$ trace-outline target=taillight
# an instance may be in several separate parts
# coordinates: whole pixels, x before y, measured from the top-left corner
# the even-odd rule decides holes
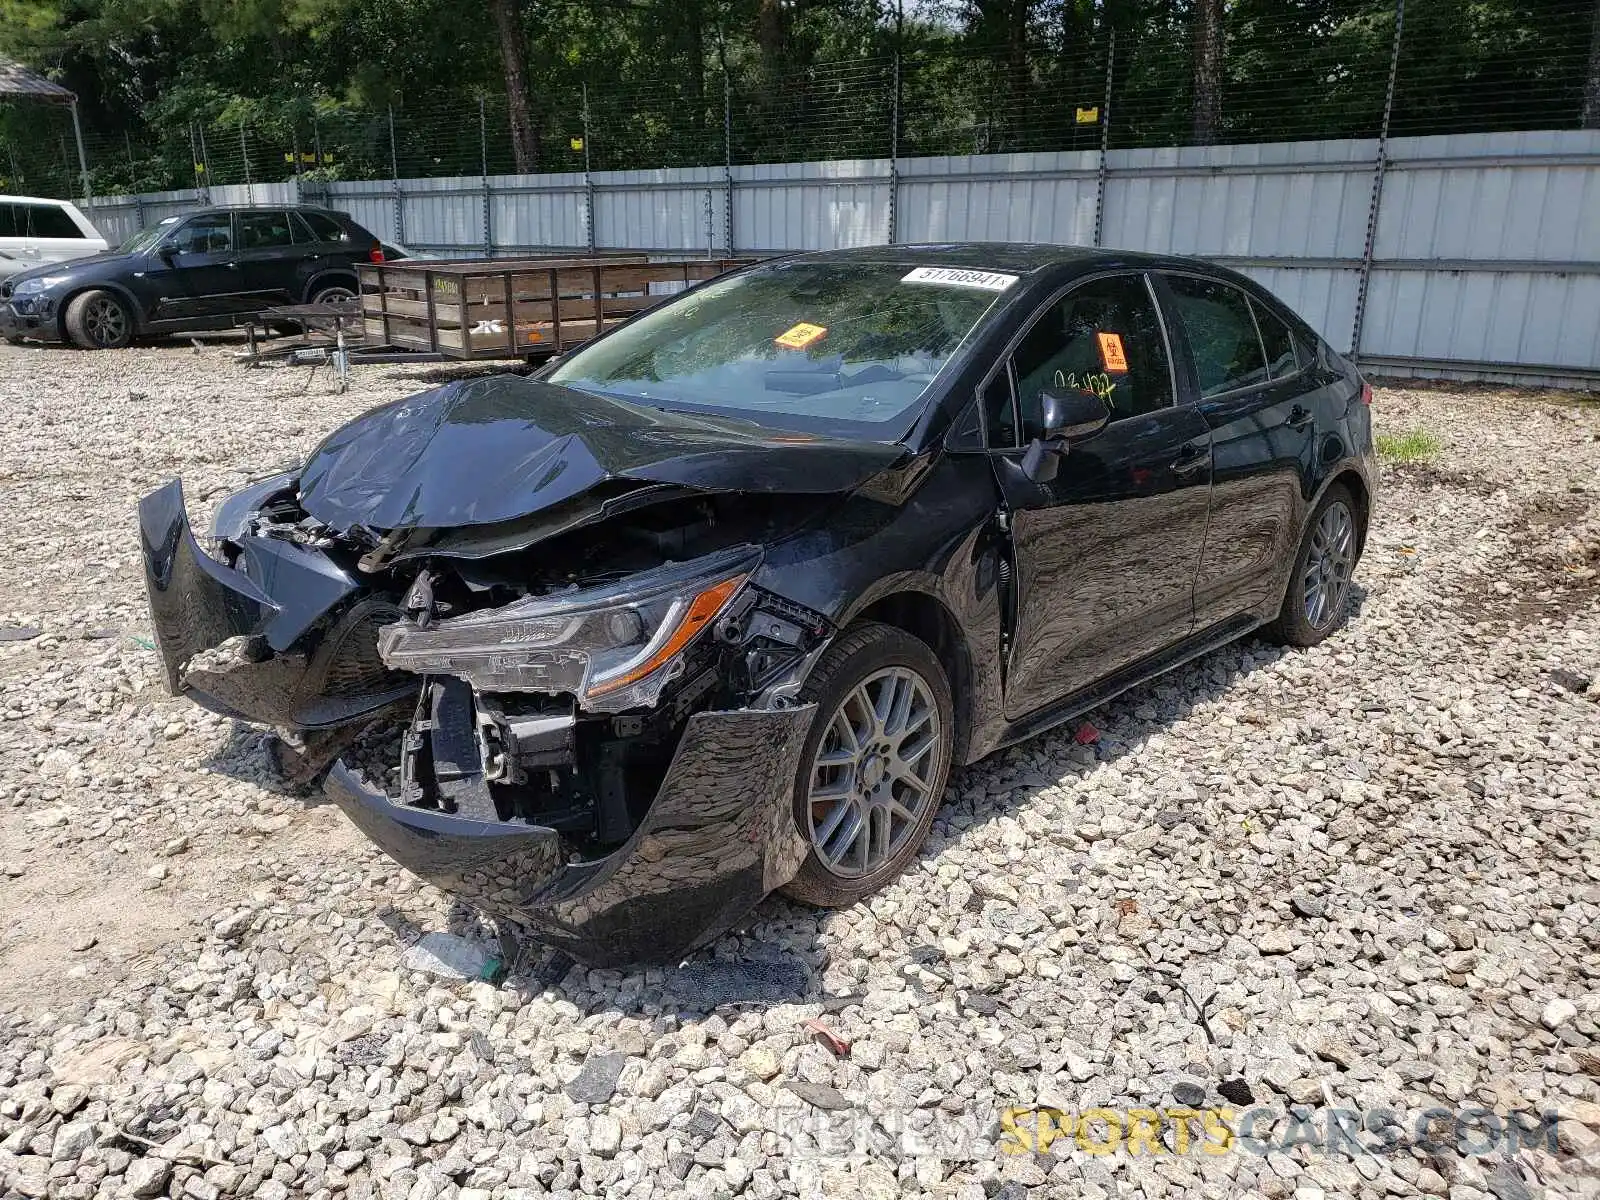
[[[381,263],[386,262],[381,244],[375,242],[370,249],[368,257],[370,262],[375,263]]]
[[[1373,397],[1373,390],[1371,385],[1363,379],[1361,387],[1360,400],[1363,405],[1370,407]]]

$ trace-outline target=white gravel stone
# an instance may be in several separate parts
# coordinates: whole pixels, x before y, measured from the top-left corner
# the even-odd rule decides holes
[[[1554,998],[1546,1004],[1541,1015],[1541,1022],[1546,1029],[1554,1031],[1577,1015],[1577,1006],[1570,1001],[1563,998]]]

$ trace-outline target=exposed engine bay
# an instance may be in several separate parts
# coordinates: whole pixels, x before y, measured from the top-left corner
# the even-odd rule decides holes
[[[369,710],[331,730],[286,721],[279,763],[295,778],[311,779],[374,721],[409,723],[402,741],[398,803],[486,820],[521,821],[559,830],[579,855],[602,853],[626,840],[645,815],[693,711],[749,706],[791,674],[830,632],[824,618],[748,582],[765,541],[796,524],[795,498],[766,496],[691,493],[672,486],[624,489],[545,516],[539,526],[406,540],[341,536],[306,513],[287,484],[214,541],[214,558],[247,574],[263,540],[311,550],[368,585],[360,598],[333,606],[286,650],[288,658],[316,665],[317,689]],[[218,681],[218,651],[206,651],[184,669],[200,700],[221,689],[235,712],[248,702]],[[264,633],[236,648],[247,664],[271,660]],[[608,655],[620,686],[598,687],[595,676]],[[574,526],[534,544],[516,543],[564,523]]]

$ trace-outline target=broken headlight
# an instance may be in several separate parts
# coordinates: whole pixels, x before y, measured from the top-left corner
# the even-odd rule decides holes
[[[379,632],[379,653],[389,667],[424,674],[450,674],[465,679],[480,691],[570,693],[589,711],[615,712],[656,703],[663,688],[683,670],[683,649],[724,610],[759,562],[760,552],[751,545],[633,575],[620,583],[523,600],[423,627],[408,621],[390,625]]]

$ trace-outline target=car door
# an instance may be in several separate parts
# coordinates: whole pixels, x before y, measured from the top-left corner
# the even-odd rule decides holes
[[[1182,640],[1191,631],[1193,584],[1206,525],[1210,474],[1209,433],[1198,412],[1178,400],[1167,333],[1152,289],[1144,274],[1124,271],[1083,281],[1049,301],[1025,329],[984,391],[996,472],[1010,528],[1015,574],[1005,702],[1008,717],[1016,720]],[[1088,390],[1105,400],[1112,417],[1101,433],[1071,444],[1051,481],[1035,483],[1021,469],[1028,442],[1042,434],[1040,394],[1047,388]]]
[[[235,212],[235,226],[238,239],[238,259],[246,308],[250,311],[299,302],[298,273],[307,248],[295,245],[290,218],[286,209]]]
[[[1163,273],[1161,279],[1198,391],[1197,409],[1212,433],[1213,479],[1210,522],[1195,582],[1196,621],[1202,627],[1221,622],[1272,600],[1296,547],[1305,509],[1304,479],[1312,474],[1317,406],[1307,393],[1306,353],[1284,322],[1234,283],[1198,274]]]
[[[20,207],[26,210],[27,223],[35,263],[53,263],[64,262],[98,253],[105,248],[104,241],[85,232],[64,205],[45,202],[34,202]]]
[[[199,213],[183,221],[150,255],[143,282],[145,292],[154,296],[150,317],[157,321],[228,324],[232,314],[244,310],[242,274],[238,264],[231,212]]]

